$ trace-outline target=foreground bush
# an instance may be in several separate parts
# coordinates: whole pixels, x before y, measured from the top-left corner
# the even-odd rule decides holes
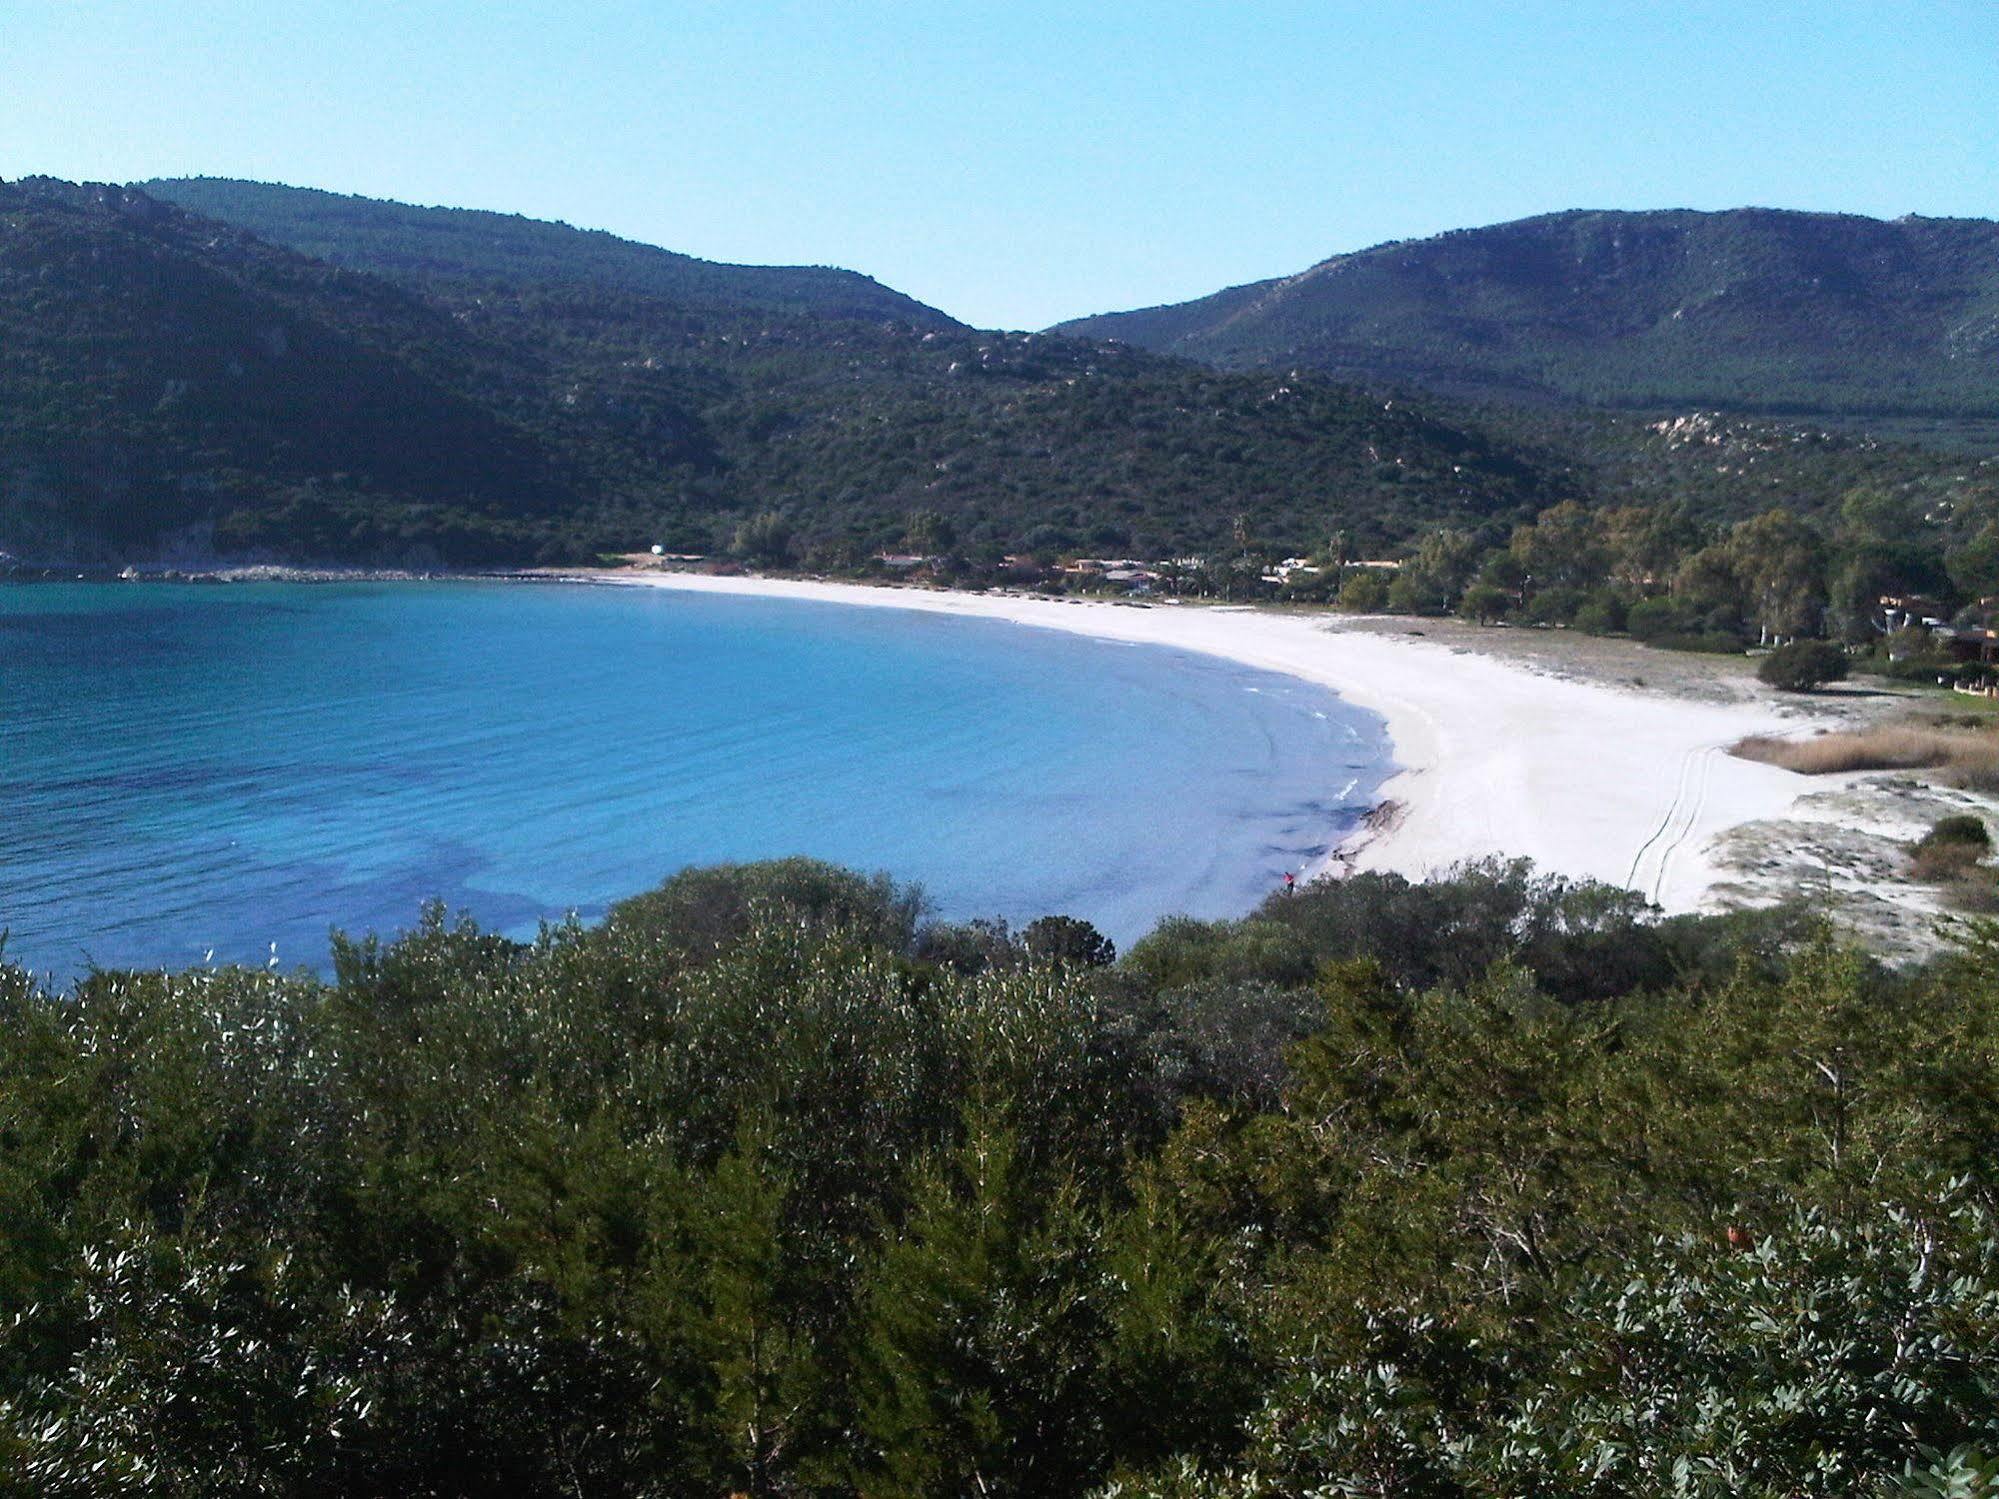
[[[1471,1342],[1439,1319],[1406,1313],[1372,1318],[1352,1357],[1301,1354],[1250,1421],[1248,1450],[1230,1467],[1206,1471],[1183,1460],[1151,1478],[1111,1484],[1101,1495],[1270,1499],[1301,1493],[1579,1495],[1673,1494],[1728,1499],[1744,1494],[1984,1494],[1999,1466],[1981,1456],[1999,1449],[1999,1238],[1983,1210],[1947,1188],[1918,1212],[1883,1207],[1842,1225],[1814,1210],[1777,1224],[1752,1248],[1707,1235],[1661,1239],[1616,1273],[1581,1276],[1546,1313],[1557,1325],[1549,1367],[1523,1365],[1516,1350]]]
[[[1999,1158],[1999,936],[1923,974],[1886,974],[1787,914],[1663,921],[1627,894],[1485,863],[1427,885],[1380,876],[1314,884],[1240,922],[1167,922],[1119,962],[1084,924],[924,926],[914,891],[799,860],[685,875],[604,922],[515,944],[434,909],[397,941],[340,942],[330,980],[242,971],[92,974],[62,995],[0,966],[0,1493],[1207,1494],[1950,1493],[1996,1451],[1994,1161]]]

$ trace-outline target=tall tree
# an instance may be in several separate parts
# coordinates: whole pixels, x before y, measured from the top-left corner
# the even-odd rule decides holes
[[[1763,630],[1780,637],[1818,633],[1824,622],[1825,545],[1818,532],[1786,508],[1778,508],[1733,527],[1726,548],[1742,585],[1749,618]]]

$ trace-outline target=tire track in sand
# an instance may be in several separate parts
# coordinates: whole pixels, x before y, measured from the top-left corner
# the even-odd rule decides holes
[[[1720,745],[1706,745],[1688,750],[1682,757],[1675,794],[1657,828],[1635,852],[1625,882],[1627,888],[1640,890],[1656,905],[1675,856],[1685,847],[1705,808],[1715,757],[1723,751]],[[1646,864],[1648,854],[1653,856],[1649,879],[1641,881],[1641,870]]]

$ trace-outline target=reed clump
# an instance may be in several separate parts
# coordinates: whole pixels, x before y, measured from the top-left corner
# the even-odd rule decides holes
[[[1810,775],[1876,770],[1939,770],[1941,779],[1960,788],[1999,794],[1999,734],[1912,725],[1885,725],[1858,730],[1829,732],[1801,740],[1759,735],[1745,738],[1731,748],[1734,755]]]

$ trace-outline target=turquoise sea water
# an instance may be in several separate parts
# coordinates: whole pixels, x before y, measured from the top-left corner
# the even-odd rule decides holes
[[[707,597],[636,588],[456,582],[316,585],[0,585],[0,915],[10,960],[63,976],[85,967],[237,961],[320,965],[331,927],[387,933],[409,925],[432,895],[516,936],[572,909],[587,918],[689,864],[805,853],[922,882],[944,916],[1077,914],[1126,943],[1167,913],[1238,914],[1332,842],[1367,808],[1390,760],[1380,721],[1319,688],[1188,653],[1115,644],[998,622],[800,602]]]

